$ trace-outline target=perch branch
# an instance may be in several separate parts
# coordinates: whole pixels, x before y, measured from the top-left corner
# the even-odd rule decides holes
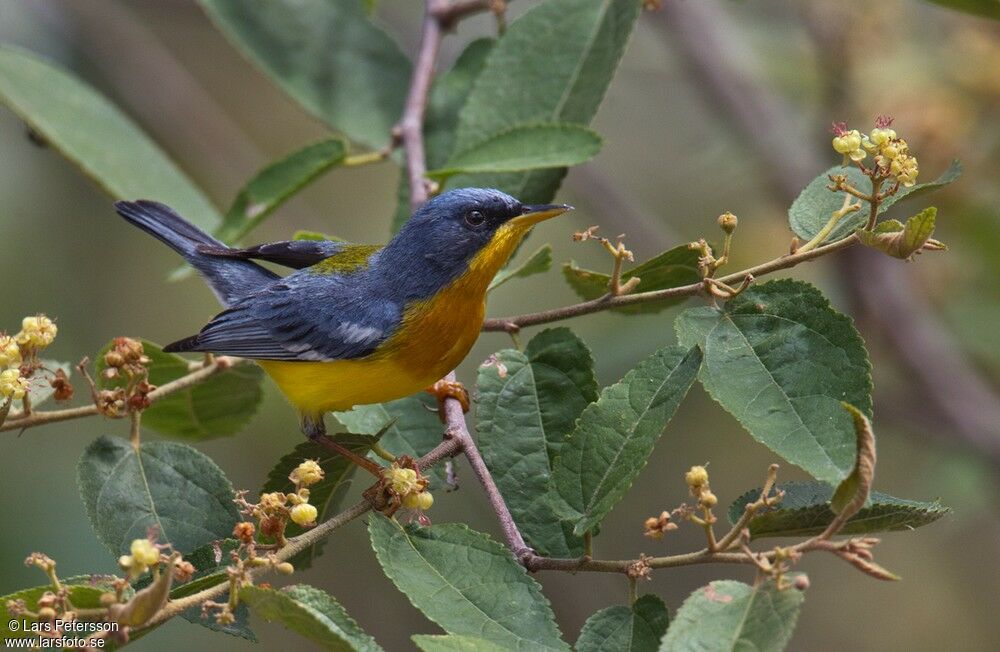
[[[186,375],[159,387],[148,394],[149,402],[153,403],[177,392],[198,384],[211,377],[243,362],[242,359],[226,356],[216,356],[211,361],[201,365]],[[95,404],[59,410],[43,411],[36,410],[27,415],[11,414],[0,427],[0,431],[21,430],[37,426],[101,414]]]

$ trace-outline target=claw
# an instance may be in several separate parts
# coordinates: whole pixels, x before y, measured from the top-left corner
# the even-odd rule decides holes
[[[443,423],[445,420],[445,412],[444,407],[446,399],[451,398],[457,400],[462,405],[463,412],[467,413],[470,408],[470,396],[468,391],[462,383],[455,381],[439,380],[433,385],[425,390],[437,399],[438,407],[438,413]]]

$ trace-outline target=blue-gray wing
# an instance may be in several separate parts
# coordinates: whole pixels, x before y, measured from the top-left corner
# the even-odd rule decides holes
[[[170,351],[205,351],[254,359],[300,361],[324,361],[364,357],[372,352],[396,331],[402,319],[402,306],[377,295],[358,278],[317,274],[308,269],[279,280],[257,293],[243,299],[217,316],[196,335],[165,347]]]

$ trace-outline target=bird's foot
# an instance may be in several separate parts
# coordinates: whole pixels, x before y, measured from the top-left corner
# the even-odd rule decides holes
[[[462,383],[456,381],[440,380],[426,390],[437,399],[439,415],[443,423],[445,420],[445,401],[449,398],[455,399],[461,404],[463,411],[467,413],[470,408],[470,396],[468,391]]]
[[[345,458],[378,478],[382,477],[383,469],[380,465],[335,441],[326,434],[326,430],[322,415],[317,416],[303,415],[301,422],[302,431],[310,440]]]

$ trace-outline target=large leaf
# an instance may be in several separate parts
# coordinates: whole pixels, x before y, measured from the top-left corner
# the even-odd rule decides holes
[[[415,645],[423,652],[506,652],[509,648],[485,639],[471,636],[447,635],[415,635],[411,637]]]
[[[564,443],[554,465],[554,478],[559,493],[578,514],[574,529],[575,534],[580,535],[596,526],[624,495],[648,460],[656,442],[695,379],[702,357],[701,350],[672,346],[660,349],[626,374],[621,381],[603,390],[598,401],[588,406],[580,417],[573,432]]]
[[[379,435],[381,446],[394,455],[408,455],[417,458],[427,453],[442,442],[444,427],[437,414],[436,401],[428,394],[420,394],[385,403],[356,406],[352,411],[333,413],[335,417],[353,433]],[[440,488],[446,478],[442,464],[427,472],[439,482],[431,489]],[[385,461],[371,454],[372,459],[384,465]]]
[[[471,42],[460,55],[451,69],[436,78],[430,93],[425,116],[424,133],[426,164],[431,168],[441,167],[452,153],[460,109],[465,103],[474,82],[482,69],[487,56],[496,42],[492,39],[482,38]],[[391,230],[395,234],[411,214],[410,205],[409,184],[406,171],[402,169],[397,194],[397,209],[393,219]]]
[[[529,342],[525,354],[515,350],[503,350],[496,354],[496,364],[480,367],[478,378],[477,431],[482,454],[515,520],[530,546],[544,556],[573,557],[583,554],[582,538],[572,535],[572,523],[561,515],[568,510],[552,483],[552,462],[578,417],[587,405],[597,399],[597,383],[593,369],[593,360],[586,344],[565,327],[543,331]]]
[[[664,252],[632,269],[623,272],[621,278],[624,283],[636,276],[640,281],[634,292],[645,292],[677,287],[697,282],[702,278],[698,270],[699,253],[685,245],[680,245]],[[579,268],[573,261],[563,265],[564,278],[573,289],[583,300],[595,299],[608,294],[610,275]],[[613,308],[614,311],[630,314],[657,313],[666,308],[683,302],[687,297],[677,297],[656,302]]]
[[[157,401],[143,413],[142,424],[166,435],[197,441],[236,434],[254,417],[263,395],[261,387],[262,370],[255,365],[240,364]],[[161,386],[190,373],[189,362],[176,355],[164,352],[160,346],[142,339],[144,351],[149,358],[149,382],[157,386]],[[97,354],[98,383],[102,387],[119,386],[125,381],[121,378],[108,380],[101,373],[105,368],[104,355],[114,343],[110,343]]]
[[[8,595],[0,596],[0,643],[13,639],[26,638],[36,638],[38,634],[24,631],[33,624],[38,622],[36,618],[26,614],[13,617],[7,608],[8,601],[23,600],[28,611],[37,612],[38,608],[37,603],[44,593],[53,591],[51,584],[22,590]],[[100,596],[110,588],[102,584],[89,584],[75,583],[79,578],[74,578],[74,582],[66,581],[62,582],[69,592],[69,597],[74,606],[79,609],[96,609],[101,607]]]
[[[515,172],[540,169],[566,167],[580,164],[592,158],[600,151],[602,140],[597,133],[585,127],[567,124],[551,124],[547,125],[525,125],[513,127],[452,156],[442,168],[427,171],[427,177],[443,180],[460,173],[469,174]]]
[[[552,259],[552,248],[547,243],[528,256],[528,258],[518,265],[511,265],[499,271],[488,286],[488,292],[493,290],[514,278],[523,278],[548,271],[551,267]]]
[[[837,166],[830,168],[810,182],[789,208],[789,221],[792,231],[804,241],[810,240],[827,224],[833,212],[842,208],[844,193],[831,191],[826,187],[831,184],[829,175],[845,175],[852,186],[865,194],[871,194],[871,181],[856,167],[852,165],[847,167]],[[879,206],[880,214],[899,201],[931,191],[954,182],[962,173],[962,164],[956,160],[934,181],[914,185],[909,188],[901,187],[895,195],[886,198]],[[843,218],[824,241],[834,241],[845,237],[865,224],[869,217],[870,208],[867,202],[861,201],[864,208]]]
[[[246,55],[307,110],[354,141],[376,148],[387,145],[393,126],[401,115],[410,75],[411,63],[391,37],[369,20],[358,0],[268,0],[264,2],[246,2],[242,0],[199,0],[200,4],[225,35]]]
[[[778,590],[774,582],[770,580],[751,586],[735,581],[713,581],[707,586],[698,589],[688,597],[673,618],[660,647],[660,652],[730,651],[781,652],[791,637],[804,598],[802,592],[793,588]]]
[[[327,171],[342,162],[347,152],[347,147],[343,140],[334,138],[312,144],[296,151],[260,170],[242,189],[227,212],[222,223],[215,234],[221,240],[232,243],[238,241],[258,225],[284,202]]]
[[[569,646],[561,640],[550,605],[536,582],[503,546],[484,535],[459,524],[448,524],[426,527],[404,526],[379,514],[373,514],[368,523],[373,547],[385,573],[419,610],[450,634],[483,638],[511,650],[569,650]]]
[[[810,536],[821,533],[835,516],[829,505],[834,492],[830,485],[820,482],[791,482],[778,485],[772,495],[779,489],[785,492],[782,502],[773,507],[759,509],[748,525],[752,537],[779,536]],[[862,534],[884,531],[910,530],[934,522],[951,511],[938,502],[923,502],[897,498],[883,493],[872,491],[867,504],[855,515],[848,520],[841,534]],[[741,517],[747,504],[756,500],[760,495],[760,489],[747,491],[731,505],[728,512],[730,521],[734,523]]]
[[[345,652],[373,652],[383,650],[372,637],[364,631],[334,598],[320,589],[306,585],[294,585],[278,590],[251,585],[240,588],[240,600],[248,604],[253,611],[268,621],[278,621],[287,628],[314,642],[323,649]]]
[[[199,227],[210,229],[220,222],[218,211],[206,197],[148,136],[107,99],[72,75],[32,53],[9,47],[0,47],[0,99],[24,120],[53,147],[75,164],[105,191],[116,199],[152,198],[167,203]]]
[[[454,151],[465,152],[518,125],[544,123],[589,124],[595,114],[614,73],[636,21],[641,5],[631,0],[551,0],[531,8],[510,25],[490,54],[461,111]],[[459,175],[450,179],[449,187],[475,186],[499,188],[528,203],[543,203],[551,200],[564,174],[564,169],[509,174]]]
[[[306,459],[316,460],[324,470],[324,479],[309,487],[310,493],[309,502],[318,508],[317,522],[322,521],[338,509],[349,487],[356,465],[340,455],[315,442],[303,440],[289,453],[282,457],[269,473],[261,492],[292,493],[296,486],[288,479],[292,471]],[[366,453],[377,439],[373,436],[348,433],[338,433],[332,437],[339,443],[360,454]],[[327,539],[322,539],[290,560],[298,569],[307,568],[320,553]],[[292,522],[288,522],[286,536],[297,536],[306,530]]]
[[[128,552],[132,540],[145,537],[149,528],[156,528],[160,542],[170,542],[180,552],[189,552],[209,542],[229,536],[239,516],[233,501],[233,487],[216,464],[209,458],[190,446],[173,442],[145,442],[137,453],[126,440],[99,437],[87,448],[78,464],[78,483],[90,522],[99,539],[116,555]]]
[[[668,626],[668,614],[666,606],[660,598],[651,594],[639,597],[632,606],[614,606],[603,609],[592,615],[585,623],[575,647],[578,652],[655,652]]]
[[[834,311],[820,291],[803,281],[777,280],[748,289],[721,309],[706,306],[682,312],[675,324],[680,342],[688,346],[700,346],[705,353],[700,379],[710,395],[741,422],[751,435],[783,458],[799,466],[818,479],[834,484],[839,483],[854,466],[855,432],[851,418],[841,405],[841,400],[852,404],[870,417],[872,410],[870,364],[861,338],[849,318]]]

